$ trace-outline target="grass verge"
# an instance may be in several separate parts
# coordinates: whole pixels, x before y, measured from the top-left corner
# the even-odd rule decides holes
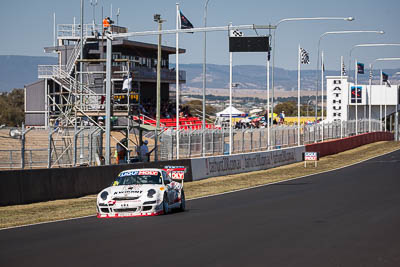
[[[306,169],[303,162],[296,163],[267,170],[211,178],[199,181],[190,182],[185,184],[185,192],[187,199],[195,198],[220,193],[281,181],[293,178],[322,172],[353,164],[376,156],[400,149],[400,142],[388,141],[390,142],[378,142],[333,155],[321,158],[316,169],[311,163]],[[95,205],[96,201],[94,195],[85,197],[74,199],[52,201],[23,205],[0,207],[0,229],[10,227],[65,219],[91,215],[95,215],[96,211]]]

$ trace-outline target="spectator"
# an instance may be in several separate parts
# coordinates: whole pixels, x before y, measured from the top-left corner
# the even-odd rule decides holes
[[[144,140],[142,145],[139,148],[137,152],[138,154],[139,161],[146,162],[150,161],[149,160],[149,151],[147,146],[148,142],[147,140]]]
[[[285,119],[285,115],[284,111],[282,111],[279,116],[280,122],[282,125],[284,123]]]

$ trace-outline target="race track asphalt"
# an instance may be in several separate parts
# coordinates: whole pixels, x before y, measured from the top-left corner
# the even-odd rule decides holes
[[[187,203],[188,211],[175,213],[165,216],[118,219],[98,219],[94,217],[25,227],[0,231],[0,266],[308,266],[400,266],[400,150],[347,168],[322,174],[243,191],[191,201]]]

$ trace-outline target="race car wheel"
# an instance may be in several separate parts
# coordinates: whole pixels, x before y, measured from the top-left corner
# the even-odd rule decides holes
[[[182,189],[181,196],[181,200],[180,209],[181,211],[185,211],[186,207],[185,195],[183,190]]]
[[[165,215],[168,214],[169,210],[169,206],[167,196],[167,194],[164,194],[163,203],[162,201],[163,208],[163,212]]]

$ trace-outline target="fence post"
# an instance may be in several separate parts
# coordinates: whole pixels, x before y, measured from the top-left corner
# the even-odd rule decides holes
[[[212,157],[214,154],[214,130],[211,130],[211,147]]]
[[[22,127],[21,144],[21,169],[24,169],[25,165],[25,127],[24,123],[22,123]]]
[[[250,133],[250,151],[253,151],[253,131],[251,128]]]
[[[222,128],[221,141],[221,155],[225,154],[224,153],[224,147],[225,139],[224,141],[225,137],[224,128]]]
[[[49,130],[48,137],[48,163],[47,168],[51,168],[51,151],[52,135],[52,131],[50,126],[48,129]]]
[[[191,130],[188,136],[188,149],[189,159],[191,156],[191,138],[192,132]]]

